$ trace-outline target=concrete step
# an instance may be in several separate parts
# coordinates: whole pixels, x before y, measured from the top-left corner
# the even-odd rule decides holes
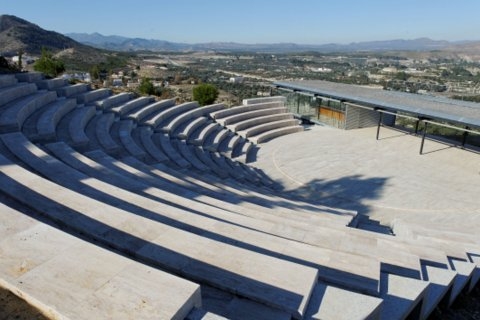
[[[56,89],[58,96],[63,97],[74,97],[80,94],[82,94],[88,91],[89,87],[87,84],[79,83],[80,84],[68,85]]]
[[[158,146],[152,141],[152,137],[153,131],[148,127],[139,127],[134,129],[137,133],[140,139],[141,144],[148,154],[157,162],[165,162],[169,161],[169,159],[162,149],[158,148]]]
[[[4,87],[7,87],[16,85],[18,82],[18,81],[15,76],[16,75],[10,74],[3,74],[1,75],[0,76],[0,89]]]
[[[260,109],[259,110],[255,109],[251,111],[243,112],[231,115],[227,117],[219,119],[215,119],[218,123],[224,126],[228,126],[241,121],[245,121],[245,120],[268,115],[281,114],[287,113],[287,108],[283,107],[284,106],[279,106],[279,107]]]
[[[250,140],[255,143],[258,144],[267,142],[275,138],[285,135],[304,131],[303,127],[298,125],[295,125],[291,126],[283,127],[267,131],[257,135],[249,137]]]
[[[245,138],[250,138],[250,137],[259,135],[265,132],[271,131],[275,129],[292,126],[299,126],[301,123],[301,121],[296,119],[289,119],[285,120],[281,120],[272,122],[265,123],[248,128],[241,131],[237,131],[237,133]]]
[[[263,109],[282,107],[284,107],[284,101],[273,101],[269,102],[261,103],[253,105],[243,105],[230,108],[213,112],[210,113],[210,116],[218,122],[222,119],[227,118],[234,115],[242,114],[247,112],[256,111]]]
[[[289,113],[285,113],[281,114],[277,114],[257,117],[238,122],[234,124],[228,126],[230,130],[234,131],[235,132],[240,132],[249,128],[257,126],[263,124],[278,121],[286,120],[290,120],[294,119],[294,118],[293,114]]]
[[[142,264],[96,246],[46,224],[42,223],[0,203],[0,226],[8,225],[8,229],[0,233],[0,249],[2,256],[0,263],[0,286],[11,291],[44,313],[59,319],[78,319],[109,318],[122,319],[158,317],[172,319],[184,319],[192,309],[201,307],[201,295],[199,285]],[[142,308],[132,308],[139,304]]]
[[[151,117],[147,120],[144,121],[145,124],[150,126],[155,130],[166,133],[167,131],[163,127],[167,125],[167,120],[177,115],[199,107],[198,102],[189,102],[178,105],[174,105],[165,109],[160,112],[156,113],[153,117]]]
[[[43,79],[40,81],[36,82],[37,87],[40,89],[54,91],[57,89],[65,86],[68,85],[68,81],[66,79],[62,78],[54,78],[52,79]]]
[[[168,135],[160,133],[156,133],[152,135],[152,141],[160,148],[164,151],[164,152],[171,160],[173,162],[181,168],[187,168],[191,167],[190,163],[177,151],[173,145]]]
[[[16,100],[33,94],[37,92],[37,88],[35,84],[29,83],[19,83],[10,86],[6,86],[0,89],[0,107],[5,105]]]
[[[100,147],[109,154],[114,155],[120,154],[121,148],[117,143],[111,136],[110,131],[112,126],[115,121],[115,117],[113,113],[104,113],[99,115],[95,127],[95,135]]]
[[[45,140],[54,140],[56,136],[57,125],[64,116],[75,109],[77,105],[75,99],[63,99],[59,98],[56,102],[51,103],[39,117],[36,123],[36,128],[38,139]]]
[[[194,108],[184,112],[179,113],[168,123],[162,128],[163,132],[172,133],[179,127],[183,124],[190,122],[199,117],[208,115],[211,111],[212,112],[225,109],[225,106],[222,104],[215,104]]]
[[[93,90],[85,92],[75,96],[76,99],[79,104],[95,104],[95,102],[99,102],[103,100],[111,95],[111,90],[109,89],[103,88],[101,89]]]
[[[193,133],[200,127],[206,124],[209,120],[207,117],[199,117],[195,119],[194,119],[190,122],[176,135],[173,136],[177,138],[184,140],[189,140]]]
[[[18,80],[19,82],[23,82],[36,83],[43,80],[45,78],[44,77],[43,73],[39,72],[22,72],[20,73],[16,73],[15,76]]]
[[[47,91],[42,90],[28,96],[16,100],[4,105],[0,110],[0,132],[7,132],[20,131],[26,119],[42,107],[56,100],[57,96],[55,92]]]
[[[153,114],[160,112],[175,105],[175,99],[165,99],[167,100],[163,100],[155,102],[138,109],[137,108],[135,112],[128,113],[128,117],[139,123],[144,124],[144,121]]]
[[[121,93],[109,96],[103,99],[95,101],[93,103],[97,108],[98,109],[103,110],[107,110],[120,105],[126,103],[132,99],[133,99],[133,94],[128,92],[123,92]]]
[[[132,136],[132,130],[134,129],[134,125],[133,120],[121,120],[119,122],[118,131],[119,129],[118,135],[122,144],[124,149],[131,155],[137,158],[142,161],[145,161],[147,154],[145,150],[140,146],[135,141]]]
[[[110,111],[114,113],[119,117],[123,117],[127,115],[136,110],[138,110],[154,102],[154,98],[152,97],[140,97],[135,99],[134,99],[120,105],[109,108],[105,111]]]
[[[68,126],[68,132],[72,145],[77,148],[87,148],[88,146],[89,140],[85,132],[85,129],[88,123],[96,114],[96,108],[92,106],[82,106],[75,108],[72,112],[72,116],[70,119]]]

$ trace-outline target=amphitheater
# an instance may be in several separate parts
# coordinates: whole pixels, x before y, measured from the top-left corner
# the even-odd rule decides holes
[[[320,126],[304,127],[286,110],[282,96],[245,100],[241,106],[230,108],[217,104],[201,107],[195,102],[176,104],[174,100],[155,101],[152,97],[135,97],[128,93],[113,94],[107,89],[92,90],[85,84],[70,85],[63,79],[45,79],[39,72],[0,76],[0,285],[54,319],[427,319],[439,304],[447,307],[475,288],[480,277],[480,250],[478,232],[480,217],[478,154],[428,141],[423,157],[416,152],[418,138],[392,130],[382,130],[382,140],[371,139],[375,128],[344,131]]]

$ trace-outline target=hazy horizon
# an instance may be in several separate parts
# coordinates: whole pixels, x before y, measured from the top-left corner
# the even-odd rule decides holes
[[[376,0],[365,2],[349,0],[337,1],[333,3],[311,0],[288,1],[284,0],[271,0],[259,1],[245,0],[240,2],[179,0],[171,2],[111,0],[97,1],[68,2],[23,0],[3,2],[0,14],[14,15],[36,24],[45,29],[63,33],[99,33],[106,36],[114,35],[130,38],[142,38],[185,43],[232,42],[249,44],[288,43],[318,45],[331,43],[346,44],[356,42],[427,38],[434,40],[458,41],[479,40],[480,19],[476,16],[480,9],[480,2],[473,0],[461,0],[456,2],[443,0],[431,1],[405,0],[397,4]]]

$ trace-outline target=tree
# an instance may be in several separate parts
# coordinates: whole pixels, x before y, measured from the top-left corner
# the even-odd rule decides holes
[[[151,95],[155,94],[155,89],[150,79],[146,78],[142,78],[138,89],[141,94],[146,95]]]
[[[99,69],[98,65],[93,65],[95,66],[91,67],[90,72],[91,77],[96,80],[100,79],[100,67]]]
[[[65,66],[63,62],[53,57],[53,56],[50,52],[43,48],[42,49],[42,53],[40,58],[35,62],[34,66],[34,70],[44,73],[47,77],[57,77],[61,73],[65,71]]]
[[[214,103],[214,102],[217,98],[219,94],[218,90],[214,85],[210,84],[201,84],[193,88],[193,100],[198,101],[198,103],[202,106]]]

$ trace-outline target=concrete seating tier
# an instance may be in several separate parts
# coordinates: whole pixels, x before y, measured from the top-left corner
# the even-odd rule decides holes
[[[190,163],[186,160],[182,156],[174,147],[171,142],[169,136],[161,133],[156,133],[152,135],[152,140],[159,148],[163,150],[166,155],[170,158],[172,162],[179,166],[181,168],[190,168]]]
[[[195,279],[278,309],[288,312],[295,318],[301,318],[304,312],[317,279],[318,271],[312,268],[276,258],[260,254],[219,241],[211,240],[123,210],[93,199],[44,179],[20,167],[1,157],[2,174],[0,187],[3,191],[26,205],[34,204],[35,209],[51,219],[63,224],[67,223],[70,229],[124,252],[135,256],[141,261],[170,270],[190,279]]]
[[[100,147],[108,153],[114,155],[119,153],[121,149],[119,145],[113,140],[111,135],[110,130],[115,120],[115,117],[113,113],[105,113],[100,115],[96,123],[95,128],[95,135]]]
[[[109,89],[101,88],[103,89],[99,89],[85,92],[78,95],[76,95],[77,102],[80,104],[89,104],[98,100],[104,99],[105,98],[111,95],[111,90]]]
[[[88,123],[95,115],[96,111],[95,107],[91,106],[87,106],[85,107],[77,107],[72,111],[72,115],[68,124],[68,133],[71,140],[72,145],[78,148],[85,148],[88,146],[89,140],[85,132],[85,128]]]
[[[132,100],[118,106],[112,107],[107,110],[113,112],[121,117],[128,114],[133,111],[141,108],[153,102],[155,98],[151,97],[139,97],[139,98]]]
[[[188,139],[188,142],[194,145],[200,146],[203,145],[207,137],[214,131],[222,129],[222,128],[219,124],[215,122],[210,122],[212,123],[206,123],[202,126],[199,126],[197,130],[196,129]]]
[[[247,129],[241,131],[237,131],[238,134],[246,138],[249,138],[253,136],[257,136],[265,132],[274,130],[280,128],[292,126],[299,126],[301,125],[301,121],[296,119],[288,119],[286,120],[282,120],[271,122],[266,123],[254,126]]]
[[[183,157],[185,159],[192,165],[192,167],[202,172],[207,172],[211,171],[211,168],[204,164],[198,157],[194,149],[195,147],[188,145],[185,141],[179,140],[172,140],[176,145],[176,146],[179,151],[179,152]]]
[[[35,83],[39,89],[41,89],[53,91],[57,89],[65,86],[68,84],[68,80],[61,78],[55,78],[53,79],[44,79]]]
[[[35,83],[43,80],[45,78],[44,77],[43,73],[39,72],[22,72],[20,73],[16,73],[15,76],[18,80],[18,81],[23,82]]]
[[[118,131],[119,129],[118,135],[122,144],[124,149],[131,155],[141,160],[145,160],[147,156],[145,150],[138,145],[132,137],[132,131],[134,128],[134,124],[132,120],[122,120],[119,122]]]
[[[169,120],[177,115],[199,107],[198,102],[189,102],[178,105],[174,105],[163,110],[158,113],[152,114],[142,122],[146,125],[149,125],[155,130],[159,132],[163,132],[165,133],[169,131],[163,128],[167,124],[166,120]]]
[[[282,114],[268,115],[266,116],[256,117],[252,119],[248,119],[228,126],[229,129],[235,132],[240,132],[251,127],[271,122],[275,122],[276,121],[294,119],[294,118],[293,114],[289,113],[286,113]]]
[[[259,144],[280,136],[289,134],[303,131],[305,129],[301,126],[297,125],[293,125],[293,126],[282,127],[264,132],[258,135],[250,137],[249,138],[253,143]]]
[[[21,130],[24,122],[31,114],[45,105],[52,102],[58,98],[55,92],[47,91],[38,91],[38,92],[13,101],[0,107],[0,132],[9,132]]]
[[[0,75],[0,88],[11,86],[12,86],[18,83],[18,81],[14,74],[7,74],[3,75]]]
[[[287,108],[282,106],[280,107],[268,108],[250,111],[238,113],[221,119],[216,119],[217,122],[224,126],[230,125],[245,120],[263,116],[270,115],[278,114],[282,114],[287,112]],[[251,106],[256,106],[255,104]],[[241,108],[243,107],[238,107]]]
[[[43,313],[57,319],[102,319],[113,318],[118,319],[147,318],[158,317],[167,319],[184,319],[192,309],[201,307],[201,294],[199,285],[137,262],[94,245],[34,219],[1,203],[0,204],[0,248],[2,255],[0,262],[0,286],[16,294]]]
[[[162,129],[162,131],[168,133],[173,134],[179,127],[192,121],[192,120],[202,116],[208,115],[209,113],[225,109],[225,106],[222,104],[214,104],[195,108],[179,114],[174,118],[166,125]]]
[[[37,92],[37,88],[35,84],[29,83],[19,83],[10,86],[6,86],[0,89],[0,107],[13,101],[20,98],[33,94]]]
[[[152,135],[153,133],[150,127],[139,127],[134,129],[137,133],[140,139],[141,144],[143,148],[150,156],[152,158],[157,162],[164,162],[169,161],[169,159],[162,149],[158,148],[158,147],[152,140]]]
[[[270,97],[254,98],[244,99],[242,102],[243,105],[248,105],[265,103],[278,102],[285,104],[287,100],[286,97],[282,96],[272,96],[274,97]]]
[[[56,136],[56,128],[61,119],[68,113],[78,106],[75,99],[58,98],[58,99],[39,110],[25,121],[22,131],[33,141],[48,141],[55,140]],[[27,127],[31,128],[29,131]]]
[[[221,129],[214,134],[210,140],[204,142],[204,148],[205,148],[210,151],[215,152],[217,151],[220,145],[223,141],[229,137],[230,131],[224,128]]]
[[[84,93],[88,91],[88,85],[82,83],[78,83],[80,84],[69,85],[59,88],[56,89],[58,96],[69,97],[73,97]]]
[[[102,110],[106,110],[125,103],[133,98],[133,93],[124,92],[122,93],[116,94],[97,101],[92,102],[97,108]]]
[[[193,133],[194,132],[200,127],[204,126],[209,120],[207,117],[202,116],[195,119],[193,119],[184,127],[182,131],[177,133],[174,137],[184,140],[188,140]]]
[[[260,104],[239,106],[215,112],[213,112],[210,114],[213,119],[223,125],[230,124],[223,119],[229,118],[235,115],[242,114],[247,112],[256,111],[273,108],[284,107],[284,104],[281,102],[272,102],[270,103],[264,103]]]
[[[149,117],[151,115],[160,112],[165,109],[171,107],[175,105],[175,99],[165,99],[167,100],[162,100],[143,107],[139,109],[138,108],[136,112],[129,113],[128,117],[140,123],[144,121],[144,119]]]

